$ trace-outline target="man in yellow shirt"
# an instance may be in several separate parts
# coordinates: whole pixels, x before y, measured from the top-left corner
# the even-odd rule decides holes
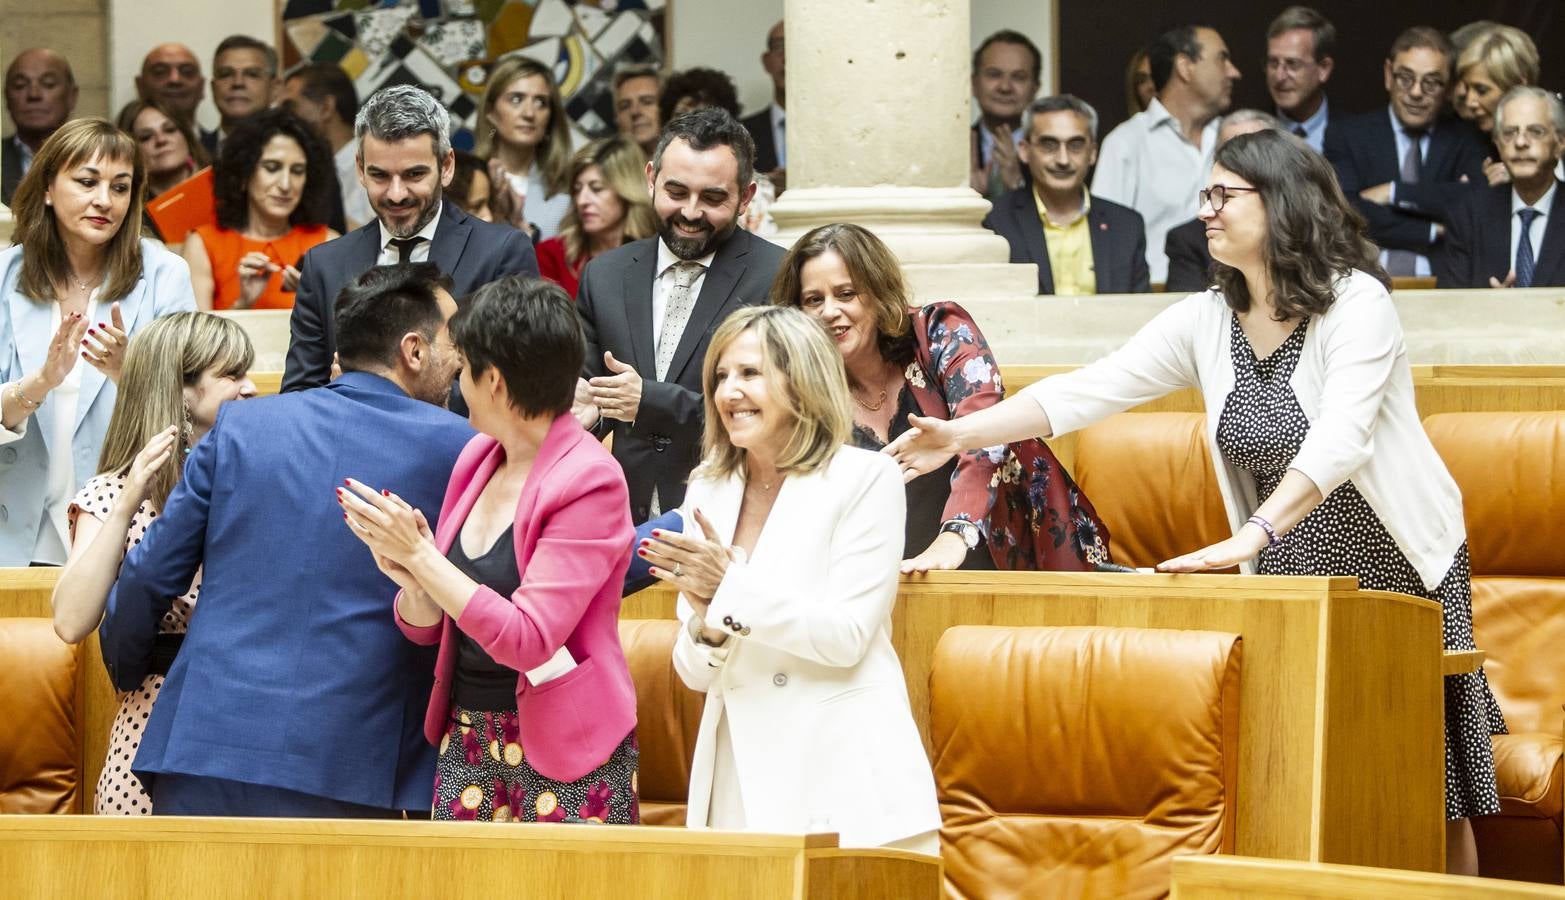
[[[1010,262],[1038,264],[1040,294],[1080,295],[1150,291],[1150,278],[1145,256],[1145,231],[1142,217],[1132,209],[1091,195],[1085,183],[1097,156],[1097,114],[1090,105],[1072,95],[1058,95],[1037,100],[1027,109],[1025,133],[1018,152],[1030,175],[1031,184],[999,197],[984,224],[1010,242]]]

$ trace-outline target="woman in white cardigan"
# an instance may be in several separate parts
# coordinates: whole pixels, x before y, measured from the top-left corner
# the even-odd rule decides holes
[[[908,473],[927,471],[955,451],[1035,436],[1060,435],[1183,387],[1200,388],[1207,408],[1208,439],[1233,537],[1160,564],[1161,571],[1188,572],[1239,565],[1248,573],[1356,576],[1365,589],[1395,590],[1442,602],[1446,649],[1473,649],[1469,564],[1459,491],[1420,425],[1399,321],[1360,218],[1347,203],[1328,164],[1301,142],[1277,131],[1235,137],[1220,148],[1199,208],[1215,265],[1215,287],[1171,305],[1119,350],[1087,367],[1040,382],[995,407],[950,422],[918,418],[914,428],[887,449]],[[1448,864],[1453,870],[1477,873],[1469,816],[1499,812],[1490,735],[1504,732],[1503,720],[1482,672],[1446,678]]]
[[[706,456],[684,499],[684,534],[657,532],[637,549],[656,576],[680,588],[679,615],[686,625],[674,649],[674,667],[688,686],[707,695],[691,773],[688,818],[690,826],[792,833],[837,831],[842,847],[894,847],[938,856],[940,819],[932,774],[912,717],[902,669],[889,639],[904,536],[904,492],[897,466],[887,456],[846,445],[853,421],[841,355],[823,329],[801,311],[781,307],[748,307],[731,315],[713,335],[703,370]]]

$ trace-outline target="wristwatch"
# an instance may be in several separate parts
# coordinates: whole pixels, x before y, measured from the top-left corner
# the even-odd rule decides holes
[[[978,546],[981,536],[980,530],[976,524],[965,520],[953,520],[944,524],[941,529],[942,533],[949,532],[958,534],[962,539],[967,549],[972,550]]]

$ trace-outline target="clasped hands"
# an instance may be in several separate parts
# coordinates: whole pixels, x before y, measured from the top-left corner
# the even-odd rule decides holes
[[[114,302],[110,310],[110,322],[90,325],[82,313],[72,313],[64,317],[51,340],[43,367],[38,374],[50,391],[62,384],[74,367],[78,356],[100,371],[112,383],[118,383],[128,339],[119,302]]]
[[[583,426],[589,428],[596,424],[600,416],[633,423],[638,415],[642,395],[643,379],[633,367],[616,359],[611,352],[604,352],[604,365],[611,374],[590,379],[578,379],[572,411]]]
[[[336,488],[336,496],[348,527],[369,549],[379,570],[406,591],[415,592],[423,588],[410,569],[419,553],[436,550],[433,532],[422,512],[412,507],[397,495],[388,491],[379,491],[352,478],[345,480],[345,487]]]

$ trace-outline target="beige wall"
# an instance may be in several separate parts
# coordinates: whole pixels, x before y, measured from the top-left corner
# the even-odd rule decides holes
[[[109,12],[109,70],[112,77],[110,99],[113,110],[130,101],[135,95],[134,78],[147,51],[165,41],[176,40],[189,46],[201,62],[204,75],[210,78],[212,57],[218,42],[232,34],[248,34],[270,43],[275,43],[277,7],[275,0],[100,0]],[[206,98],[197,114],[200,124],[209,129],[217,125],[217,113],[211,102],[209,84]]]
[[[39,46],[55,50],[70,59],[79,88],[77,114],[103,116],[109,111],[106,15],[109,0],[0,0],[0,53],[6,65],[22,49]],[[9,134],[12,128],[8,116],[0,111],[0,131]]]

